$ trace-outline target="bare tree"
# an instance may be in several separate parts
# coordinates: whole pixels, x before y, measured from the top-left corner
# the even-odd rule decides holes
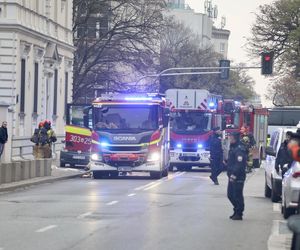
[[[264,50],[274,50],[278,65],[277,70],[281,73],[289,72],[293,73],[296,78],[300,78],[300,31],[299,33],[300,25],[300,0],[277,0],[271,3],[260,6],[258,15],[256,13],[256,21],[252,28],[252,36],[249,40],[250,54],[255,57]]]
[[[160,30],[163,23],[162,12],[166,5],[164,1],[158,0],[147,1],[125,0],[74,0],[74,38],[76,49],[74,67],[74,84],[73,99],[78,101],[80,97],[87,95],[91,96],[95,86],[110,86],[110,90],[121,90],[125,87],[122,81],[130,81],[133,75],[143,74],[150,71],[154,67],[156,58],[159,53],[159,49]]]

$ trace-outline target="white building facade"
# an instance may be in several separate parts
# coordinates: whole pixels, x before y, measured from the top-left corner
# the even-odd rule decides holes
[[[73,48],[72,25],[72,0],[1,0],[0,5],[0,122],[7,120],[9,125],[8,130],[10,139],[6,147],[2,161],[9,161],[13,158],[31,152],[32,148],[29,139],[33,131],[40,121],[47,119],[52,121],[53,127],[58,135],[62,135],[64,131],[65,117],[65,107],[67,102],[71,101],[72,85]]]
[[[191,29],[195,35],[199,38],[201,44],[199,45],[203,48],[213,47],[216,52],[222,54],[223,58],[226,59],[228,52],[228,45],[230,33],[228,30],[218,29],[215,28],[213,19],[206,14],[202,13],[197,13],[186,4],[185,5],[185,0],[168,0],[168,11],[166,15],[175,17],[175,19],[182,23],[187,27]]]

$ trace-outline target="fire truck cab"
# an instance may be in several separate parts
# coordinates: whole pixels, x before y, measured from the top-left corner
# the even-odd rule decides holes
[[[91,157],[89,167],[95,179],[107,176],[118,176],[119,173],[134,172],[149,172],[151,177],[157,179],[168,175],[169,159],[169,109],[163,96],[158,94],[148,94],[124,95],[119,94],[115,95],[104,95],[96,99],[89,110],[92,117],[92,122],[89,122],[88,116],[86,116],[85,126],[90,128],[92,131]]]
[[[207,90],[197,89],[168,89],[166,93],[167,98],[170,103],[171,113],[171,129],[170,168],[176,167],[179,170],[189,170],[193,167],[204,167],[210,165],[210,156],[209,141],[213,127],[222,127],[222,116],[216,112],[217,104],[222,97],[210,94]]]

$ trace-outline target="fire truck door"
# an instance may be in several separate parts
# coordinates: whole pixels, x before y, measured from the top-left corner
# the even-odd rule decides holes
[[[70,151],[76,151],[87,152],[90,150],[91,142],[91,130],[85,126],[86,111],[91,105],[71,104],[67,104],[66,121],[67,124],[65,128],[65,148]],[[92,118],[90,113],[89,122],[88,126],[92,127]]]

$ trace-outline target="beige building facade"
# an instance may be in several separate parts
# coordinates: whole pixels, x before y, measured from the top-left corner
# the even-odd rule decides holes
[[[33,131],[40,121],[47,119],[52,121],[53,127],[59,135],[63,135],[64,131],[66,103],[71,101],[72,85],[73,52],[72,21],[72,0],[1,0],[0,5],[0,115],[0,122],[7,120],[9,125],[8,129],[10,138],[1,161],[7,161],[25,155],[30,155],[32,149],[29,139]]]

